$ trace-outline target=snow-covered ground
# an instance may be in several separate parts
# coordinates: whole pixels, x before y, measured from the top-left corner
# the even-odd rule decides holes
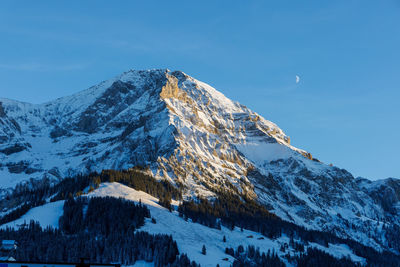
[[[216,266],[217,263],[221,266],[230,266],[233,262],[234,258],[224,253],[226,247],[232,247],[236,249],[240,244],[246,248],[249,244],[260,248],[260,252],[274,251],[283,256],[279,250],[282,244],[289,243],[289,238],[284,235],[280,238],[273,240],[266,238],[258,233],[244,229],[243,231],[237,228],[232,231],[224,227],[220,230],[207,227],[197,223],[186,221],[179,216],[177,211],[170,212],[166,209],[158,204],[158,199],[141,191],[138,191],[118,183],[104,183],[97,189],[88,195],[104,197],[107,196],[120,197],[137,202],[141,201],[142,203],[147,205],[150,210],[152,217],[156,219],[156,224],[151,223],[151,219],[147,219],[146,224],[140,230],[155,234],[165,234],[172,235],[178,246],[181,253],[186,253],[190,259],[199,263],[203,266]],[[339,258],[348,256],[355,262],[365,263],[365,259],[358,257],[345,245],[329,244],[329,248],[327,248],[315,243],[310,243],[310,246],[315,247]],[[206,247],[207,251],[206,255],[201,254],[201,249],[204,243]],[[223,235],[227,240],[226,244],[223,241]],[[289,249],[291,256],[295,252]],[[222,260],[228,257],[228,261]],[[177,205],[178,203],[172,203]]]
[[[63,213],[63,209],[64,201],[58,201],[54,202],[51,202],[41,206],[33,208],[20,218],[16,220],[0,226],[0,228],[12,227],[16,228],[26,223],[29,223],[31,220],[38,221],[42,227],[46,227],[50,226],[51,227],[58,228],[58,224],[59,220]]]
[[[280,248],[282,244],[289,243],[289,238],[285,236],[272,240],[264,237],[258,233],[244,229],[243,231],[237,228],[232,231],[224,227],[220,230],[210,228],[197,223],[193,223],[185,220],[179,216],[177,211],[170,212],[166,209],[158,204],[158,199],[144,192],[135,190],[119,183],[102,183],[100,187],[87,195],[89,197],[103,197],[108,196],[124,198],[138,203],[140,201],[149,208],[152,217],[156,220],[156,224],[152,224],[151,219],[146,219],[146,224],[139,230],[155,234],[166,234],[171,235],[178,245],[179,251],[187,254],[189,258],[201,264],[201,266],[216,266],[217,263],[221,266],[229,266],[234,262],[234,258],[224,253],[226,247],[236,248],[241,244],[246,248],[249,244],[260,248],[260,252],[275,251],[281,256],[289,252],[292,256],[295,252],[291,248],[287,249],[285,253],[280,252]],[[58,220],[62,213],[64,201],[57,201],[34,208],[19,219],[1,226],[3,228],[9,226],[16,227],[33,219],[37,221],[44,227],[49,226],[58,227]],[[327,248],[315,243],[310,243],[310,246],[315,247],[339,258],[348,256],[354,261],[364,264],[365,260],[357,256],[345,245],[329,244],[329,248]],[[151,266],[151,263],[143,262],[139,262],[133,266]],[[207,254],[203,255],[201,251],[203,245],[206,246]],[[177,206],[179,202],[173,201],[172,205]],[[227,242],[222,242],[225,235]]]
[[[152,267],[155,265],[151,262],[142,261],[137,261],[134,265],[128,266],[125,267]]]
[[[146,224],[140,230],[155,234],[165,234],[172,235],[178,246],[181,253],[186,253],[190,259],[199,263],[203,266],[216,266],[217,263],[221,266],[229,266],[233,262],[233,258],[225,253],[225,247],[231,247],[236,248],[240,245],[246,246],[253,245],[260,248],[261,251],[273,250],[278,251],[280,247],[280,242],[276,242],[268,239],[257,240],[263,236],[261,234],[246,230],[242,232],[237,227],[232,231],[224,227],[220,230],[214,229],[195,223],[183,220],[176,211],[172,212],[157,204],[158,199],[151,196],[143,192],[132,189],[118,183],[104,183],[96,190],[89,194],[89,196],[107,196],[122,197],[137,202],[141,200],[142,203],[147,205],[150,210],[152,217],[156,219],[156,224],[151,223],[151,219],[147,219]],[[206,245],[207,255],[200,254],[203,244]],[[287,238],[282,238],[282,241],[289,242]],[[222,241],[225,234],[227,242]],[[228,261],[224,261],[223,258],[228,258]],[[247,236],[254,236],[248,239]]]
[[[327,248],[319,244],[315,243],[310,243],[310,246],[314,247],[338,258],[345,257],[349,257],[352,261],[357,262],[363,265],[367,264],[365,259],[354,254],[349,247],[345,244],[333,244],[329,243]]]

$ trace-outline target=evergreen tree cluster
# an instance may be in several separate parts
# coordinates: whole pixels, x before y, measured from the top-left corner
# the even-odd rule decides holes
[[[16,201],[21,199],[25,202],[30,202],[34,203],[39,201],[39,202],[43,200],[43,198],[49,195],[51,191],[52,184],[49,178],[45,177],[42,179],[31,179],[26,182],[17,184],[12,193],[7,196],[5,200]]]
[[[102,182],[118,182],[127,186],[133,188],[137,190],[143,191],[157,198],[166,198],[178,200],[182,200],[182,192],[167,181],[165,180],[158,181],[153,177],[145,173],[138,168],[125,171],[105,170],[100,174],[100,178]]]
[[[170,211],[172,211],[171,198],[171,196],[169,195],[164,195],[159,198],[159,202],[158,203],[162,206],[166,208]]]
[[[400,228],[399,226],[395,224],[391,224],[390,226],[386,228],[385,238],[389,241],[388,242],[389,247],[394,249],[400,252]]]
[[[13,221],[19,218],[23,215],[27,213],[30,209],[34,207],[38,204],[41,203],[44,204],[44,202],[41,202],[37,203],[36,204],[28,203],[22,205],[8,213],[1,217],[0,218],[0,225]]]
[[[49,179],[45,178],[39,181],[31,179],[27,182],[23,184],[19,184],[10,192],[3,198],[0,199],[0,210],[12,210],[1,217],[0,218],[0,225],[17,219],[19,218],[32,208],[38,206],[45,204],[45,200],[51,193],[51,185]]]
[[[10,255],[19,261],[70,262],[78,262],[83,256],[93,262],[103,263],[116,262],[126,265],[132,265],[138,260],[143,260],[149,262],[154,262],[155,266],[189,266],[197,267],[196,262],[191,262],[185,254],[180,255],[176,243],[171,236],[163,235],[152,235],[146,232],[134,231],[144,225],[144,219],[150,217],[150,213],[147,207],[127,200],[108,197],[102,198],[95,197],[91,198],[69,198],[65,201],[59,229],[48,228],[42,229],[39,224],[32,221],[18,230],[9,228],[0,230],[0,240],[5,239],[17,240],[19,248]]]
[[[197,222],[210,227],[219,229],[221,224],[233,230],[235,226],[248,229],[259,232],[270,238],[280,237],[282,232],[282,226],[285,222],[275,215],[271,213],[262,206],[253,200],[242,197],[242,199],[237,195],[229,194],[221,191],[215,201],[211,202],[206,199],[198,198],[198,201],[192,200],[183,202],[178,208],[180,215],[185,218],[190,218],[193,222]]]
[[[329,267],[346,267],[361,266],[360,264],[352,262],[349,258],[344,258],[338,259],[331,255],[325,252],[318,249],[309,247],[307,250],[307,253],[303,253],[299,256],[295,257],[290,260],[296,262],[297,266],[300,267],[320,266]],[[381,265],[384,266],[397,266],[395,265]]]
[[[235,258],[233,265],[233,267],[247,267],[269,266],[273,267],[275,266],[284,267],[285,264],[273,250],[272,254],[270,250],[266,253],[260,253],[259,248],[250,245],[245,249],[241,245],[235,250],[232,248],[226,248],[225,253]],[[306,253],[302,253],[298,256],[287,256],[286,258],[292,265],[300,267],[310,267],[314,266],[317,267],[321,266],[328,267],[347,267],[362,266],[358,263],[354,263],[348,258],[342,257],[344,258],[339,259],[327,253],[316,248],[312,248],[308,248]],[[396,265],[380,265],[383,266],[398,266]]]
[[[285,267],[284,263],[275,252],[270,253],[269,249],[267,253],[260,253],[259,248],[255,248],[254,246],[249,246],[245,249],[241,245],[235,250],[232,248],[226,248],[225,253],[235,258],[234,262],[232,266],[235,267]]]
[[[91,198],[70,198],[65,201],[63,209],[63,216],[60,217],[59,222],[60,229],[67,234],[76,234],[83,231],[109,236],[113,232],[119,232],[123,233],[129,231],[134,231],[144,225],[145,218],[150,218],[150,212],[147,207],[140,204],[135,204],[131,201],[120,198],[106,197],[93,197]]]
[[[39,181],[31,180],[27,183],[17,185],[15,189],[4,198],[0,200],[0,209],[9,209],[15,206],[15,209],[2,217],[0,217],[0,224],[2,224],[18,219],[30,209],[44,204],[47,198],[51,197],[51,201],[63,200],[82,195],[85,189],[89,187],[89,191],[94,189],[104,182],[118,182],[134,189],[142,191],[160,199],[160,204],[171,210],[171,199],[182,200],[182,195],[181,191],[165,180],[159,181],[144,172],[144,170],[139,168],[134,168],[127,171],[105,170],[100,173],[93,173],[86,175],[78,175],[74,177],[62,179],[58,184],[52,184],[49,179],[44,179]]]
[[[166,180],[159,181],[150,175],[146,174],[142,169],[136,168],[125,170],[126,171],[108,170],[104,170],[100,173],[92,173],[88,175],[79,175],[75,177],[64,179],[54,187],[55,194],[57,193],[55,197],[53,197],[53,201],[64,199],[70,195],[77,196],[81,195],[83,190],[88,187],[95,189],[102,183],[107,182],[117,182],[123,184],[136,190],[139,190],[147,193],[157,198],[165,198],[178,200],[182,200],[182,192],[176,188]]]
[[[188,259],[186,255],[180,255],[176,243],[171,236],[163,235],[154,235],[144,232],[112,232],[108,236],[98,235],[92,232],[88,232],[82,231],[73,235],[66,235],[60,230],[50,228],[42,229],[39,224],[31,221],[27,226],[18,230],[9,229],[0,229],[0,239],[9,239],[16,240],[19,244],[19,248],[12,252],[11,256],[20,261],[66,262],[79,262],[80,258],[88,258],[91,262],[104,263],[117,262],[126,265],[133,265],[136,261],[141,260],[149,262],[154,262],[155,266],[199,266]]]
[[[219,192],[216,199],[212,202],[205,199],[199,198],[197,200],[183,201],[178,208],[180,216],[186,219],[190,218],[193,222],[197,222],[207,226],[219,229],[221,224],[233,230],[235,226],[248,229],[260,233],[269,238],[277,238],[285,234],[293,239],[295,238],[301,242],[293,242],[293,248],[300,252],[304,250],[304,244],[308,244],[308,242],[314,242],[327,247],[329,243],[334,244],[347,244],[353,251],[357,255],[366,259],[369,265],[379,265],[384,262],[386,266],[400,266],[400,256],[388,251],[383,251],[379,252],[372,248],[364,245],[351,239],[340,238],[331,233],[307,229],[303,227],[283,220],[271,213],[263,206],[252,200],[248,199],[244,196],[229,194],[223,192]],[[400,240],[400,235],[390,237],[393,240]],[[392,241],[392,244],[396,244],[396,241]]]

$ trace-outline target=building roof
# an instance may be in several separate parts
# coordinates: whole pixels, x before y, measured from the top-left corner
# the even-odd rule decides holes
[[[5,245],[15,245],[17,242],[14,240],[2,240],[2,244]]]
[[[2,261],[6,261],[11,262],[12,260],[12,262],[16,261],[13,257],[5,256],[1,256],[0,259],[0,263]]]

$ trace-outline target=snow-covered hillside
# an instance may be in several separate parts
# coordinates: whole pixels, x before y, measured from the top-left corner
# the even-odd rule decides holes
[[[152,217],[156,220],[156,224],[152,223],[150,218],[146,220],[145,225],[138,230],[144,231],[154,234],[165,234],[172,235],[173,239],[177,242],[180,253],[184,253],[188,255],[190,259],[195,261],[203,266],[229,266],[235,261],[233,257],[225,253],[225,248],[230,247],[236,248],[240,245],[246,247],[250,245],[260,248],[260,252],[275,251],[290,267],[290,264],[285,260],[284,255],[288,253],[294,255],[300,253],[289,247],[284,253],[280,251],[280,246],[289,244],[289,238],[284,235],[277,239],[272,240],[265,237],[258,233],[244,229],[241,231],[238,227],[231,231],[224,226],[220,230],[207,227],[200,224],[191,222],[191,220],[186,221],[178,215],[177,211],[170,212],[165,208],[158,204],[158,199],[141,191],[138,191],[118,183],[102,183],[99,188],[84,196],[91,197],[104,197],[109,196],[127,199],[138,203],[140,202],[148,207]],[[52,202],[39,207],[34,208],[21,218],[15,221],[2,226],[18,227],[26,221],[28,224],[31,219],[37,221],[44,227],[50,226],[58,228],[58,219],[62,214],[63,201]],[[355,262],[365,264],[365,259],[358,257],[344,244],[329,244],[328,248],[315,243],[311,243],[307,246],[315,247],[328,253],[338,258],[349,257]],[[203,255],[201,252],[202,245],[206,245],[207,254]],[[225,235],[227,242],[222,242]],[[146,263],[138,262],[139,266]],[[172,202],[176,206],[178,202]]]
[[[132,70],[72,96],[61,98],[44,104],[36,105],[0,98],[0,188],[6,190],[21,182],[46,177],[56,181],[67,176],[106,169],[126,169],[137,165],[149,167],[156,179],[166,179],[183,190],[185,197],[204,196],[212,198],[217,190],[223,189],[233,193],[240,192],[259,201],[271,211],[284,219],[310,228],[333,232],[342,237],[348,237],[377,248],[388,247],[383,229],[400,221],[400,200],[399,180],[394,179],[389,182],[364,182],[355,178],[347,171],[312,159],[312,154],[290,145],[290,139],[278,126],[238,103],[232,101],[210,86],[179,71],[159,70],[137,71]],[[388,202],[374,189],[382,187],[390,198]]]
[[[26,224],[29,224],[30,220],[38,221],[43,228],[48,227],[58,228],[59,219],[63,213],[63,209],[64,201],[58,201],[54,202],[51,202],[41,206],[33,208],[20,218],[14,221],[1,225],[0,228],[4,228],[11,227],[16,229]]]

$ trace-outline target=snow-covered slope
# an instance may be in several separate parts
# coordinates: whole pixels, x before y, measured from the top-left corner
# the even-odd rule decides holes
[[[38,179],[45,177],[56,180],[72,175],[107,169],[126,169],[137,165],[149,167],[156,179],[165,179],[182,188],[186,197],[201,195],[212,198],[217,190],[224,189],[234,193],[238,191],[258,200],[274,213],[287,220],[311,228],[334,232],[339,236],[352,238],[377,248],[388,246],[383,229],[400,220],[398,180],[394,179],[390,183],[360,181],[345,170],[313,160],[311,154],[290,145],[290,139],[278,126],[238,103],[230,100],[210,86],[179,71],[159,70],[137,71],[132,70],[72,96],[62,98],[40,105],[36,105],[0,98],[0,188],[7,189],[31,178]],[[391,201],[381,201],[379,186],[386,188]]]
[[[33,208],[20,218],[14,221],[1,225],[0,228],[4,229],[8,227],[14,228],[18,228],[28,223],[32,220],[39,222],[43,228],[48,227],[58,228],[59,219],[63,213],[63,209],[64,201],[57,201],[55,202],[50,202],[38,207]]]
[[[225,248],[230,247],[236,248],[240,245],[246,247],[250,245],[260,248],[260,252],[274,251],[290,266],[284,257],[288,253],[295,255],[299,253],[290,247],[284,252],[280,251],[280,246],[289,244],[290,239],[284,235],[277,239],[272,240],[265,237],[258,233],[244,229],[242,232],[238,227],[233,230],[223,227],[220,230],[207,227],[200,224],[191,222],[191,220],[186,221],[178,215],[177,211],[170,212],[165,208],[158,204],[158,199],[144,192],[133,189],[118,183],[102,183],[99,188],[84,196],[91,197],[103,197],[110,196],[118,198],[122,198],[146,205],[149,209],[152,217],[156,220],[155,224],[151,222],[151,219],[146,219],[145,225],[137,231],[145,231],[154,234],[163,234],[172,235],[173,239],[177,242],[180,253],[184,253],[188,255],[190,259],[195,261],[203,266],[231,266],[234,260],[233,257],[225,253]],[[25,219],[27,223],[32,219],[39,222],[42,227],[51,226],[57,228],[59,218],[62,214],[63,201],[52,202],[39,207],[34,208],[22,218],[2,226],[3,227],[10,226],[17,227],[23,223]],[[349,257],[354,261],[362,264],[366,263],[365,259],[354,254],[351,249],[344,244],[331,244],[327,247],[314,243],[310,243],[305,247],[315,247],[328,253],[338,258]],[[206,245],[207,255],[203,255],[201,252],[202,245]],[[222,242],[225,235],[227,242]],[[178,202],[171,203],[176,206]]]

